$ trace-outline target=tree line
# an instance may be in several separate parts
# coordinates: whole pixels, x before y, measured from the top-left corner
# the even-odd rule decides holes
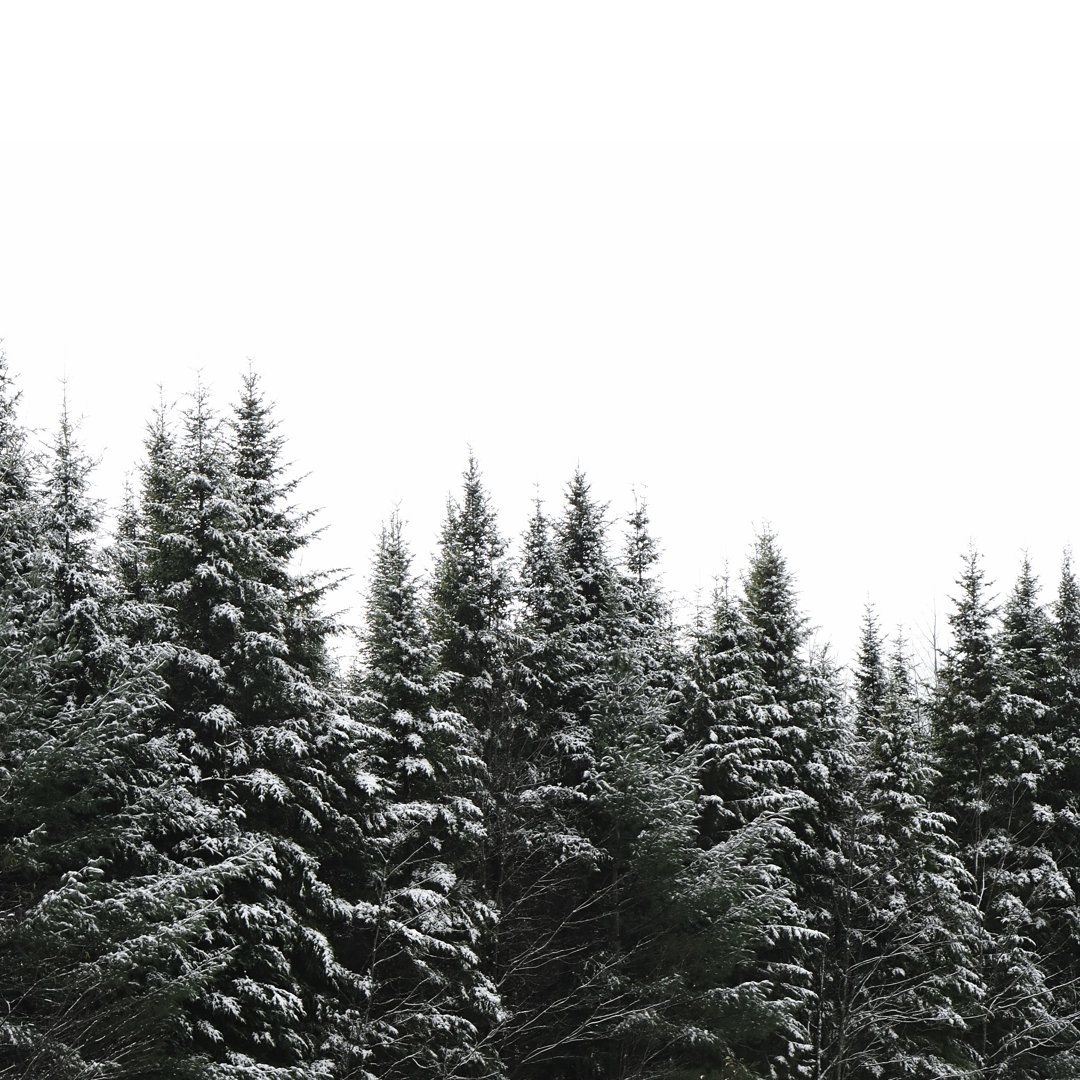
[[[316,535],[310,514],[297,508],[273,408],[250,372],[224,413],[199,386],[179,411],[161,404],[147,425],[143,466],[107,534],[90,484],[92,467],[65,406],[49,446],[38,450],[17,418],[18,390],[0,356],[0,1076],[40,1080],[131,1078],[190,1080],[690,1080],[1064,1079],[1080,1076],[1080,591],[1068,557],[1049,607],[1028,564],[999,608],[974,550],[963,559],[951,618],[951,640],[930,683],[917,677],[903,636],[886,637],[870,607],[850,671],[815,647],[776,535],[759,533],[739,580],[722,580],[690,625],[679,625],[664,593],[646,509],[638,504],[617,530],[579,471],[554,513],[539,502],[518,545],[509,545],[473,458],[448,508],[431,574],[417,575],[401,521],[392,515],[376,543],[354,662],[339,665],[330,644],[342,630],[326,612],[335,576],[301,573],[298,556]]]

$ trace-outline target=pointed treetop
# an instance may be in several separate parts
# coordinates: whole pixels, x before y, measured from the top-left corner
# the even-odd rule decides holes
[[[76,551],[85,556],[92,546],[94,533],[100,520],[100,501],[91,496],[89,479],[96,463],[83,450],[77,435],[78,423],[71,418],[68,403],[66,379],[63,385],[61,411],[58,426],[49,447],[51,459],[46,480],[46,501],[54,542],[59,542],[66,556],[73,557]]]
[[[279,460],[285,439],[275,434],[279,424],[273,416],[274,402],[267,402],[261,388],[261,377],[250,367],[242,379],[241,390],[230,420],[237,461],[237,472],[242,480],[269,483],[281,473],[286,466]]]
[[[649,531],[649,520],[646,504],[639,501],[635,491],[634,498],[634,510],[627,520],[629,531],[626,538],[625,559],[626,568],[632,581],[639,587],[643,587],[651,568],[659,561],[659,549],[656,541]]]
[[[993,596],[987,595],[991,584],[986,581],[981,556],[973,546],[963,557],[962,573],[955,583],[960,587],[959,595],[953,598],[954,609],[948,617],[954,636],[953,646],[946,652],[946,657],[954,662],[961,659],[964,669],[982,667],[996,651],[993,636],[993,621],[997,613]]]
[[[1054,634],[1060,659],[1070,666],[1080,668],[1080,588],[1072,567],[1071,553],[1067,550],[1064,555],[1057,597],[1054,607]]]
[[[748,623],[757,635],[762,669],[770,686],[781,692],[802,668],[801,652],[809,637],[808,621],[799,610],[793,576],[779,547],[775,534],[767,528],[756,539],[749,565],[743,577],[744,593],[743,610]]]
[[[1045,615],[1038,599],[1039,589],[1038,578],[1033,572],[1029,557],[1025,552],[1017,581],[1003,611],[1005,630],[1010,635],[1029,633],[1034,625],[1045,622]]]
[[[1038,580],[1025,553],[1019,578],[1003,610],[1003,650],[1012,675],[1014,689],[1030,697],[1043,700],[1047,691],[1046,682],[1052,638],[1052,630],[1049,617],[1038,597],[1039,589]]]
[[[883,656],[884,642],[872,603],[866,603],[855,671],[856,724],[864,734],[879,723],[885,703],[888,682]]]
[[[581,470],[577,469],[568,485],[564,515],[558,527],[558,535],[561,549],[568,567],[589,573],[606,566],[606,519],[607,505],[595,503],[591,495],[591,486]]]
[[[5,354],[0,349],[0,507],[5,508],[29,498],[32,480],[30,464],[26,452],[26,434],[17,419],[18,407],[21,396],[10,373]]]
[[[911,670],[911,660],[907,640],[904,638],[902,628],[898,626],[894,638],[894,646],[890,656],[888,673],[890,690],[896,690],[906,695],[914,694]]]

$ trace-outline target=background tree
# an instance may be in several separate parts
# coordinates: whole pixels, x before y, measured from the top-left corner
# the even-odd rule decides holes
[[[868,609],[856,669],[856,728],[860,733],[857,813],[852,818],[844,865],[845,922],[841,949],[833,948],[837,964],[833,992],[835,1022],[828,1075],[840,1078],[969,1076],[978,1066],[967,1045],[968,1018],[980,1007],[982,988],[975,964],[982,933],[978,911],[964,896],[971,884],[948,835],[949,818],[929,807],[936,776],[922,732],[920,709],[904,644],[898,635],[888,669],[881,660],[885,644]]]
[[[381,784],[369,814],[367,872],[370,897],[366,940],[368,993],[365,1040],[373,1047],[365,1071],[380,1078],[429,1076],[442,1078],[498,1075],[501,1065],[483,1040],[485,1029],[501,1014],[492,983],[481,973],[478,948],[494,917],[470,878],[483,834],[482,814],[473,799],[482,767],[478,733],[460,713],[443,705],[449,679],[438,667],[437,650],[425,622],[399,520],[395,514],[381,535],[374,560],[358,669],[353,678],[357,712],[373,744],[373,772]]]
[[[955,609],[950,618],[954,641],[945,658],[934,709],[935,738],[940,772],[939,801],[954,820],[961,857],[973,884],[966,897],[979,909],[985,931],[977,969],[986,992],[972,1041],[987,1076],[1031,1077],[1052,1075],[1061,1046],[1076,1044],[1066,1019],[1058,1011],[1048,973],[1036,945],[1041,903],[1040,886],[1048,872],[1036,797],[1040,767],[1040,743],[1036,731],[1037,703],[1012,689],[978,555],[973,551],[965,557]]]

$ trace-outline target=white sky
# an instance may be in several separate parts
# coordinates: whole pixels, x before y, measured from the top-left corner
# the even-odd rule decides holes
[[[276,401],[308,506],[321,506],[328,531],[313,559],[357,570],[340,602],[354,604],[379,524],[399,502],[417,554],[426,559],[472,444],[511,537],[523,530],[537,485],[553,512],[577,463],[620,517],[638,488],[664,546],[667,585],[689,599],[729,563],[740,570],[758,525],[772,523],[798,577],[806,610],[848,660],[868,596],[887,627],[902,621],[917,639],[945,611],[961,554],[973,539],[1005,593],[1027,547],[1050,597],[1065,544],[1080,546],[1075,437],[1080,269],[1080,10],[1069,4],[931,3],[500,3],[16,4],[0,6],[0,339],[24,390],[24,419],[47,429],[55,419],[64,374],[105,494],[112,500],[136,459],[160,381],[180,400],[200,372],[225,406],[250,358]]]

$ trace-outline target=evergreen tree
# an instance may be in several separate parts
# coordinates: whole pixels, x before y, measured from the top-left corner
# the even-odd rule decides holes
[[[856,704],[860,744],[859,806],[846,839],[843,882],[838,883],[845,901],[843,936],[831,941],[836,972],[831,993],[834,1019],[827,1056],[833,1062],[829,1075],[852,1080],[883,1076],[933,1078],[969,1076],[976,1065],[967,1047],[967,1019],[978,1006],[982,987],[974,967],[981,934],[978,912],[963,896],[971,883],[947,834],[949,819],[928,806],[936,776],[920,733],[919,708],[903,643],[898,637],[887,674],[881,659],[884,643],[868,610],[857,663]]]
[[[517,727],[521,715],[512,691],[509,624],[512,590],[505,543],[499,533],[495,516],[475,458],[470,454],[459,501],[449,501],[431,588],[430,612],[434,643],[443,677],[440,686],[443,707],[457,712],[474,730],[483,769],[475,778],[474,798],[484,814],[485,834],[477,864],[469,870],[479,889],[496,904],[501,903],[506,854],[514,843],[516,787],[520,746]]]
[[[281,480],[280,442],[254,376],[249,376],[230,425],[223,425],[213,413],[206,390],[197,388],[177,439],[160,413],[150,432],[142,509],[140,588],[163,617],[145,628],[168,652],[165,727],[176,732],[199,777],[199,789],[233,825],[222,834],[181,836],[176,841],[194,863],[213,861],[223,852],[259,851],[263,858],[244,881],[225,892],[212,939],[230,951],[230,965],[193,1013],[193,1033],[219,1076],[313,1077],[354,1056],[349,1034],[366,995],[363,973],[346,960],[354,933],[359,886],[343,871],[345,843],[356,844],[360,831],[356,820],[372,778],[365,772],[356,729],[328,676],[324,646],[325,630],[308,583],[292,574],[289,559],[304,542],[304,518],[288,508],[289,484]]]
[[[888,682],[883,654],[884,644],[873,607],[868,603],[865,610],[854,677],[855,685],[855,718],[856,728],[862,737],[879,726],[888,688]]]
[[[490,499],[483,486],[477,461],[471,454],[464,475],[461,502],[449,502],[432,587],[432,619],[441,665],[449,678],[449,704],[468,719],[487,741],[497,737],[506,707],[507,633],[511,593],[505,543],[500,536]]]
[[[831,778],[814,765],[814,731],[820,705],[812,699],[811,672],[805,650],[808,641],[807,620],[799,611],[793,577],[774,534],[767,530],[757,537],[743,581],[742,613],[749,633],[749,656],[761,697],[761,706],[753,711],[763,752],[754,767],[759,796],[784,806],[788,825],[776,837],[770,853],[786,879],[794,884],[799,914],[787,931],[791,939],[769,956],[763,973],[778,973],[782,980],[778,990],[781,999],[791,1003],[796,1024],[782,1049],[773,1055],[769,1066],[776,1075],[813,1075],[821,1069],[820,1013],[809,1013],[811,1004],[821,1007],[821,972],[831,901],[824,850],[819,843],[820,809],[811,791]]]
[[[752,634],[726,577],[714,591],[710,610],[694,631],[680,703],[681,725],[691,745],[697,748],[699,782],[702,792],[699,826],[701,846],[710,847],[731,834],[737,827],[750,823],[782,793],[769,789],[770,776],[763,780],[758,772],[779,758],[779,747],[766,735],[767,726],[761,714],[765,692],[751,654]]]
[[[979,908],[985,932],[978,968],[985,990],[983,1009],[972,1039],[986,1076],[1044,1077],[1069,1064],[1060,1061],[1060,1051],[1075,1041],[1070,1025],[1060,1013],[1045,964],[1037,949],[1044,883],[1057,876],[1045,853],[1043,814],[1036,809],[1041,752],[1036,726],[1039,710],[1030,698],[1012,689],[979,556],[972,551],[965,560],[955,612],[949,617],[955,640],[945,659],[935,704],[934,723],[940,773],[940,803],[955,821],[961,857],[973,883],[967,898]],[[1010,610],[1014,617],[1023,605],[1014,601]]]
[[[865,875],[864,851],[849,841],[862,813],[857,795],[858,773],[855,730],[847,711],[841,673],[826,648],[811,654],[808,670],[809,708],[804,708],[811,750],[798,786],[802,797],[812,801],[804,814],[796,810],[795,826],[805,831],[809,853],[802,876],[797,879],[797,893],[810,925],[828,935],[810,954],[814,958],[816,999],[811,1010],[812,1056],[809,1073],[818,1078],[843,1070],[847,1051],[845,1036],[849,1004],[846,984],[853,948],[860,886]]]
[[[1027,699],[1026,712],[1031,716],[1031,733],[1040,746],[1040,756],[1044,756],[1046,739],[1042,737],[1049,687],[1052,630],[1050,621],[1038,598],[1038,581],[1025,554],[1016,584],[1003,609],[1001,646],[1013,693]]]
[[[1062,1026],[1062,1055],[1054,1067],[1066,1072],[1080,1068],[1080,1058],[1067,1042],[1075,1035],[1080,1006],[1075,974],[1080,906],[1077,902],[1075,861],[1066,838],[1072,815],[1060,813],[1065,806],[1059,781],[1067,773],[1072,733],[1063,729],[1056,711],[1062,706],[1068,712],[1067,691],[1068,648],[1060,649],[1069,636],[1069,568],[1064,566],[1061,588],[1066,601],[1056,606],[1064,624],[1056,627],[1039,602],[1037,580],[1025,555],[1017,582],[1004,608],[1001,632],[1001,651],[1013,698],[1011,724],[1031,741],[1035,765],[1030,821],[1025,823],[1021,838],[1028,848],[1030,894],[1027,903],[1035,918],[1032,933],[1039,959],[1053,993],[1054,1010]]]
[[[521,710],[512,714],[513,768],[506,781],[508,820],[498,895],[500,918],[493,968],[507,1015],[496,1036],[514,1077],[567,1076],[580,1049],[573,1036],[592,1016],[594,971],[590,966],[590,949],[599,919],[592,880],[602,856],[588,834],[583,780],[593,759],[591,729],[579,705],[589,697],[596,669],[587,672],[582,658],[583,612],[565,552],[562,521],[553,529],[539,502],[525,537],[518,589],[519,615],[515,628],[514,693]]]
[[[1050,816],[1046,841],[1061,877],[1053,918],[1045,927],[1042,947],[1064,1009],[1072,1016],[1080,1015],[1080,989],[1076,984],[1076,972],[1080,967],[1080,784],[1080,590],[1073,572],[1070,555],[1065,556],[1050,630],[1049,673],[1046,684],[1048,695],[1049,754],[1040,789],[1040,801]]]
[[[643,506],[633,513],[615,611],[608,616],[612,641],[605,677],[599,680],[592,729],[597,761],[587,786],[589,834],[603,858],[595,879],[607,926],[595,952],[609,963],[609,980],[601,1000],[609,1016],[624,1008],[618,1023],[597,1026],[587,1055],[596,1076],[641,1077],[655,1074],[662,1062],[695,1070],[740,1068],[761,1042],[789,1025],[787,1003],[775,1001],[773,981],[759,978],[753,966],[763,948],[795,915],[785,883],[767,856],[778,822],[767,813],[704,845],[700,829],[702,750],[676,722],[676,659],[668,611],[654,573],[657,551]]]
[[[374,745],[373,771],[381,783],[376,802],[369,814],[368,890],[366,1042],[373,1048],[365,1067],[371,1077],[461,1077],[498,1075],[498,1059],[484,1043],[484,1031],[499,1014],[498,999],[489,980],[481,973],[477,948],[494,917],[464,872],[474,865],[483,830],[481,813],[472,798],[481,766],[477,733],[461,714],[440,704],[447,690],[424,618],[399,519],[395,516],[381,534],[373,566],[359,669],[354,676],[358,715]]]
[[[621,576],[607,554],[604,509],[595,503],[580,472],[569,485],[565,512],[552,533],[539,507],[526,539],[523,580],[521,691],[532,738],[535,785],[521,802],[537,811],[533,861],[523,860],[515,902],[503,916],[504,924],[532,930],[508,935],[518,947],[507,967],[505,1000],[510,1017],[502,1032],[515,1076],[644,1078],[664,1069],[728,1067],[762,1033],[775,1031],[779,1022],[769,983],[750,974],[749,961],[790,910],[783,885],[764,853],[764,836],[775,824],[766,818],[707,848],[699,843],[697,753],[672,723],[669,622],[651,571],[655,549],[643,511],[632,522],[625,571]]]
[[[165,837],[182,822],[194,833],[209,827],[217,815],[192,792],[174,741],[153,733],[161,686],[147,659],[118,636],[117,602],[93,543],[98,523],[95,505],[87,494],[88,463],[77,442],[65,407],[38,495],[21,434],[12,422],[4,431],[8,476],[6,520],[34,522],[35,530],[6,561],[0,600],[19,636],[0,647],[0,694],[5,721],[0,733],[0,890],[0,1074],[48,1079],[74,1076],[193,1075],[199,1071],[176,1015],[184,1003],[204,990],[225,958],[205,936],[217,891],[244,870],[241,859],[192,868],[169,855]]]

